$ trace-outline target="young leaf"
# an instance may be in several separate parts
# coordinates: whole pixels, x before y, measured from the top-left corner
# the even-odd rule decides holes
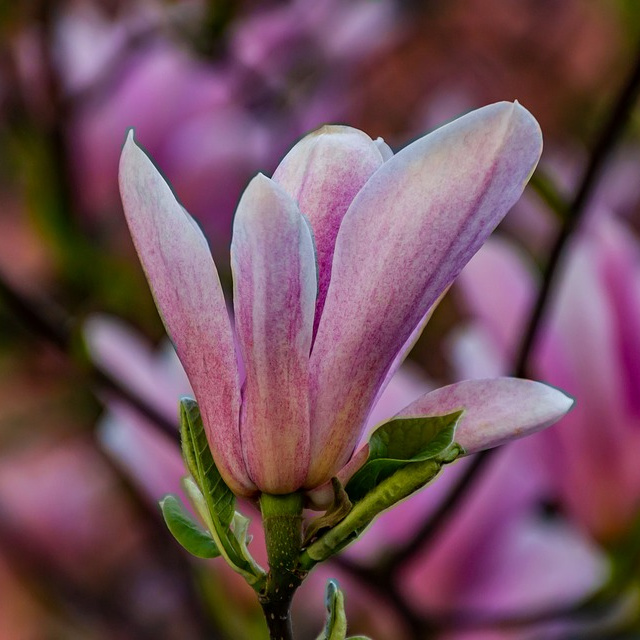
[[[335,580],[329,580],[326,589],[325,602],[328,614],[324,631],[317,640],[346,640],[347,623],[344,608],[344,598],[343,594]]]
[[[233,533],[236,540],[238,541],[240,553],[248,565],[252,566],[252,572],[256,575],[264,575],[264,571],[251,555],[248,549],[248,544],[252,541],[252,536],[248,534],[248,528],[251,520],[240,513],[236,511],[234,515],[233,526]]]
[[[369,438],[369,458],[360,470],[351,478],[345,489],[353,502],[360,500],[377,485],[407,464],[420,462],[439,457],[452,445],[457,424],[463,412],[459,411],[447,415],[412,418],[396,418],[382,425]]]
[[[180,500],[175,496],[170,494],[164,497],[159,503],[163,516],[168,528],[180,545],[193,555],[202,558],[212,558],[220,556],[220,552],[210,533],[201,528],[191,517],[185,509]]]
[[[181,398],[180,406],[182,449],[188,469],[222,525],[227,528],[232,521],[235,510],[235,496],[223,480],[214,462],[208,443],[198,406],[195,400],[188,398]]]
[[[212,537],[225,560],[257,590],[261,590],[265,580],[265,573],[251,557],[246,548],[246,541],[238,539],[230,527],[235,515],[235,497],[222,478],[215,464],[209,448],[198,406],[194,399],[182,398],[180,404],[181,430],[183,456],[196,486],[191,488],[189,495],[195,495],[197,509],[202,510],[202,497],[207,510],[203,518],[209,527]]]

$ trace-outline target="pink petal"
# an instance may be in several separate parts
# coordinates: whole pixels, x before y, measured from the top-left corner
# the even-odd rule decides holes
[[[572,407],[574,400],[553,387],[537,382],[514,378],[497,378],[485,380],[469,380],[453,384],[428,393],[401,411],[397,416],[410,417],[444,415],[459,410],[465,410],[457,428],[455,439],[469,454],[499,445],[510,440],[525,436],[548,427],[566,414]]]
[[[318,294],[315,329],[321,315],[330,279],[335,240],[344,215],[355,196],[369,178],[383,163],[382,152],[391,153],[374,142],[364,133],[354,128],[343,126],[325,126],[303,138],[284,158],[272,177],[297,201],[301,211],[310,220],[316,245],[318,268]]]
[[[344,218],[336,243],[331,282],[311,359],[312,465],[306,486],[321,484],[346,462],[353,449],[376,394],[398,353],[426,313],[519,197],[538,160],[541,149],[541,134],[535,119],[518,104],[498,103],[478,110],[411,144],[385,163],[358,194]]]
[[[270,493],[289,493],[300,487],[307,473],[309,460],[309,422],[308,361],[311,344],[317,287],[313,240],[308,226],[295,203],[278,184],[259,174],[248,186],[239,204],[235,219],[231,257],[234,280],[234,303],[237,334],[247,374],[243,395],[241,426],[242,445],[250,477],[261,490]]]
[[[134,242],[165,326],[175,345],[198,400],[215,462],[225,480],[235,492],[247,495],[256,490],[248,476],[242,454],[239,429],[240,391],[231,329],[217,272],[206,241],[197,225],[175,198],[168,185],[143,151],[136,145],[131,131],[123,148],[120,164],[120,185],[125,213]]]

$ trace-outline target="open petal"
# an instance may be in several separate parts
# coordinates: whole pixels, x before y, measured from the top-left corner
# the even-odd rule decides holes
[[[273,179],[281,185],[298,204],[301,211],[309,220],[312,227],[316,246],[318,266],[318,296],[315,329],[321,315],[329,283],[336,236],[345,213],[355,196],[369,178],[383,163],[383,152],[388,156],[391,152],[373,141],[363,132],[350,127],[333,125],[323,127],[303,138],[284,158],[273,175]]]
[[[549,426],[565,415],[573,406],[573,399],[553,387],[537,382],[515,378],[497,378],[485,380],[469,380],[447,386],[426,394],[401,411],[397,417],[416,417],[448,414],[461,409],[465,411],[456,430],[455,440],[470,454],[536,432]]]
[[[242,445],[250,477],[261,490],[270,493],[289,493],[300,487],[307,473],[309,460],[309,420],[308,363],[311,344],[317,287],[314,248],[310,230],[296,204],[278,184],[259,174],[248,186],[239,204],[235,218],[231,258],[234,280],[234,305],[237,334],[246,369],[241,422]]]
[[[239,429],[240,392],[231,329],[217,272],[206,241],[197,225],[175,198],[168,185],[146,155],[135,143],[131,132],[124,146],[120,163],[120,186],[127,222],[161,316],[191,383],[202,413],[207,435],[216,464],[228,485],[240,494],[250,494],[256,490],[248,476],[242,454]],[[176,396],[176,414],[179,401]]]
[[[331,280],[311,359],[312,467],[306,486],[321,484],[346,462],[352,451],[376,394],[396,356],[435,301],[448,286],[519,197],[538,160],[541,150],[541,135],[536,120],[518,104],[498,103],[472,112],[406,147],[384,163],[357,195],[344,217],[336,242]]]

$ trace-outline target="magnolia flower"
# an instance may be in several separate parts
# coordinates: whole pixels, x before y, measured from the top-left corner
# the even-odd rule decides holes
[[[414,142],[394,156],[386,144],[350,127],[328,126],[303,138],[285,157],[271,179],[259,174],[247,186],[236,211],[231,252],[233,274],[235,330],[247,377],[241,387],[232,330],[219,279],[206,240],[153,165],[129,134],[120,161],[120,187],[129,227],[159,309],[199,402],[210,447],[223,478],[237,494],[284,493],[322,486],[349,462],[373,405],[420,332],[437,300],[519,197],[539,158],[542,137],[535,119],[517,103],[497,103],[471,113]],[[549,425],[568,410],[573,402],[558,390],[533,382],[505,378],[490,381],[464,382],[425,395],[403,411],[403,415],[434,415],[464,408],[456,440],[468,453]]]
[[[475,489],[466,504],[427,553],[416,555],[402,573],[401,586],[405,599],[419,610],[442,614],[454,611],[480,612],[489,616],[516,616],[574,602],[593,593],[607,575],[608,567],[602,555],[568,524],[541,514],[539,506],[547,496],[546,478],[540,471],[532,438],[507,449],[492,465],[480,486]],[[184,372],[172,349],[166,344],[156,350],[140,335],[115,317],[95,316],[85,324],[84,333],[92,358],[157,410],[175,421],[176,411],[167,400],[185,389]],[[109,397],[108,414],[101,421],[97,435],[102,446],[153,504],[168,493],[180,493],[180,479],[185,473],[178,446],[134,411]],[[373,594],[337,565],[317,567],[303,584],[294,608],[294,618],[310,629],[318,629],[326,613],[322,596],[328,578],[336,578],[347,593],[348,618],[353,628],[380,638],[401,638],[400,623],[383,600],[372,602]],[[441,479],[427,491],[421,492],[381,516],[345,553],[358,562],[369,565],[395,546],[403,545],[451,489],[464,463],[449,466]],[[417,366],[405,363],[393,376],[368,419],[367,430],[373,427],[434,387]],[[227,594],[247,606],[254,602],[254,593],[239,576],[223,563],[210,567],[222,573]],[[259,518],[251,520],[252,550],[259,562],[267,563]],[[543,635],[552,637],[545,627]]]

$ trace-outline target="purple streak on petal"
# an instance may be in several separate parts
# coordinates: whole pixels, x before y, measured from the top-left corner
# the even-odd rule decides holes
[[[123,148],[120,165],[120,187],[126,216],[133,239],[163,321],[192,385],[201,410],[208,439],[216,463],[226,482],[237,493],[249,495],[256,490],[248,476],[242,455],[239,428],[240,391],[231,328],[217,272],[206,241],[197,225],[175,198],[168,185],[143,151],[136,145],[131,131]]]
[[[355,196],[369,178],[384,163],[379,147],[364,132],[345,126],[325,126],[303,138],[284,158],[274,173],[273,179],[279,184],[297,201],[301,211],[309,220],[313,230],[318,262],[318,294],[314,327],[315,334],[321,316],[330,279],[335,240],[344,215]]]
[[[317,287],[313,241],[309,228],[295,203],[278,184],[259,174],[248,186],[239,204],[235,218],[231,258],[234,280],[234,303],[237,334],[247,373],[243,394],[241,425],[242,446],[250,477],[261,490],[270,493],[289,493],[301,487],[307,472],[309,461],[309,419],[308,364],[312,335]]]
[[[456,432],[455,441],[465,448],[467,454],[500,445],[510,440],[522,437],[548,427],[566,414],[572,407],[574,400],[553,387],[533,381],[514,378],[497,378],[485,380],[469,380],[443,387],[427,394],[399,412],[398,417],[414,417],[444,415],[461,409],[465,411],[459,422]]]
[[[538,160],[541,149],[541,134],[535,119],[518,104],[499,103],[478,110],[413,143],[385,163],[358,194],[344,218],[336,243],[332,278],[311,359],[312,464],[306,486],[321,484],[346,462],[355,445],[371,405],[394,360],[426,313],[518,198]]]

